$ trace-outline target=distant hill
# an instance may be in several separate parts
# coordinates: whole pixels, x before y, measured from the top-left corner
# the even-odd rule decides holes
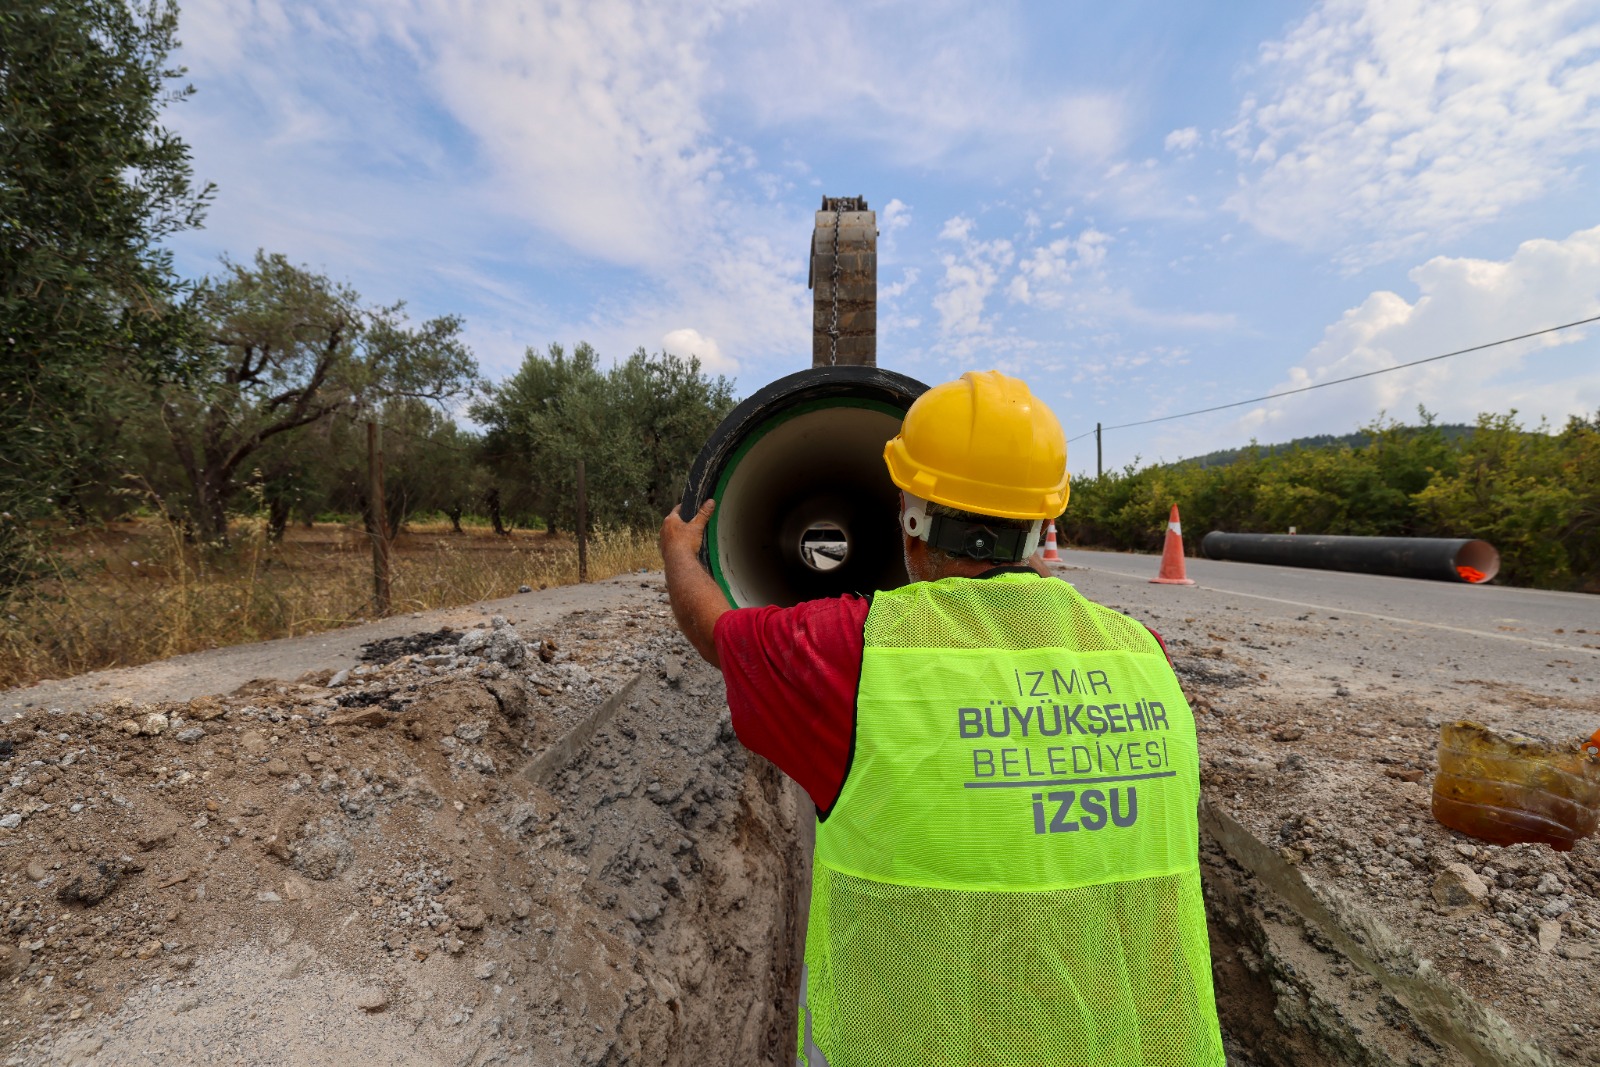
[[[1296,449],[1313,449],[1347,447],[1354,449],[1362,448],[1370,442],[1371,435],[1361,432],[1342,435],[1316,435],[1293,439],[1286,443],[1267,445],[1256,445],[1240,448],[1220,450],[1175,462],[1172,466],[1190,466],[1205,468],[1229,466],[1248,453],[1259,451],[1263,455],[1271,455]],[[1476,427],[1470,424],[1442,424],[1436,427],[1448,441],[1470,435]],[[1420,431],[1420,427],[1405,428]]]

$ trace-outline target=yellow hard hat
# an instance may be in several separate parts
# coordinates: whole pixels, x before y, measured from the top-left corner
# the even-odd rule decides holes
[[[893,483],[909,494],[965,511],[1013,519],[1052,519],[1064,512],[1069,494],[1065,435],[1055,415],[1018,379],[991,371],[965,373],[960,379],[930,388],[908,409],[899,434],[886,444],[884,456]]]

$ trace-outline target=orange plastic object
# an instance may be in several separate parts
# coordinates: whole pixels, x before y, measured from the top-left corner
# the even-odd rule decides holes
[[[1523,842],[1542,842],[1559,851],[1569,851],[1575,842],[1594,833],[1600,822],[1600,765],[1578,746],[1562,747],[1513,734],[1500,734],[1472,721],[1459,721],[1442,727],[1438,751],[1439,769],[1433,784],[1432,813],[1439,823],[1485,841],[1501,845]]]
[[[1466,581],[1470,583],[1481,583],[1487,581],[1487,575],[1483,572],[1472,567],[1464,565],[1458,565],[1456,569],[1459,575]]]

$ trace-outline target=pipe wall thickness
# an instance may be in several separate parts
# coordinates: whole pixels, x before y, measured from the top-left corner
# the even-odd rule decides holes
[[[1498,551],[1485,541],[1474,539],[1419,538],[1227,533],[1213,530],[1202,539],[1201,551],[1208,559],[1345,571],[1400,577],[1475,583],[1491,581],[1501,566]]]
[[[906,409],[928,387],[915,379],[876,367],[835,366],[808,369],[770,383],[737,406],[710,436],[692,467],[679,512],[687,522],[709,496],[718,501],[702,550],[702,559],[734,607],[791,605],[804,600],[899,587],[907,582],[898,516],[898,491],[889,478],[883,458],[884,446],[898,431]],[[808,564],[806,548],[818,530],[837,531],[847,546],[838,560],[830,554],[827,569],[818,569],[814,554]]]

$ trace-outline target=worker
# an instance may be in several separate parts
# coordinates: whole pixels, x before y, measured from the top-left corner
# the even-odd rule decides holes
[[[1193,717],[1158,636],[1131,618],[1092,602],[1048,572],[1036,555],[1042,522],[1062,513],[1069,497],[1065,438],[1059,423],[1023,382],[996,372],[973,372],[923,393],[883,451],[890,478],[901,490],[899,517],[909,584],[897,589],[777,607],[731,609],[698,557],[713,500],[688,521],[669,514],[660,533],[669,594],[678,626],[704,658],[722,671],[736,735],[806,788],[817,809],[813,883],[801,986],[797,1062],[802,1067],[945,1065],[952,1067],[1099,1067],[1223,1064],[1198,866],[1198,756]]]

